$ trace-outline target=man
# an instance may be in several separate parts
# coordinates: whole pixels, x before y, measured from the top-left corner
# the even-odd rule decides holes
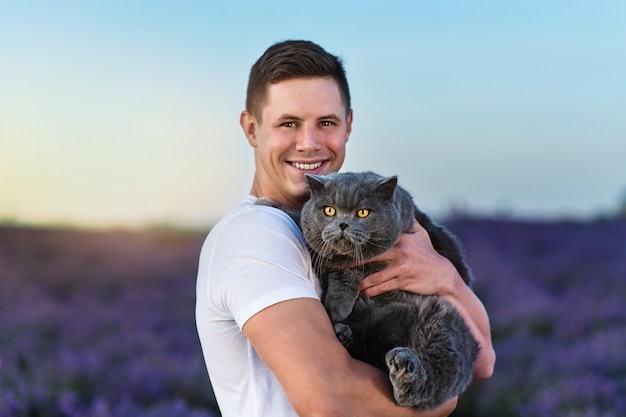
[[[320,290],[301,232],[288,216],[272,208],[253,205],[256,197],[265,197],[299,210],[309,197],[304,173],[325,174],[338,171],[343,163],[353,117],[348,86],[341,61],[314,43],[303,41],[287,41],[271,46],[253,66],[250,75],[246,108],[241,114],[240,123],[250,144],[254,149],[256,168],[250,196],[225,216],[212,230],[203,246],[198,273],[196,321],[206,363],[220,409],[224,417],[257,416],[448,416],[456,406],[456,398],[436,410],[421,412],[395,404],[387,376],[378,369],[352,358],[338,341],[320,299]],[[438,294],[452,302],[460,311],[481,347],[481,353],[475,367],[475,378],[485,378],[491,375],[495,358],[490,339],[488,318],[481,303],[463,281],[449,261],[434,251],[427,234],[416,222],[417,233],[403,236],[394,248],[378,258],[389,263],[387,269],[366,278],[361,289],[370,297],[397,288],[424,294]]]

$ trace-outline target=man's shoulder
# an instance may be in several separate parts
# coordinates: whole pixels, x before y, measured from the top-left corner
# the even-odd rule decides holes
[[[292,219],[282,210],[272,207],[264,205],[259,205],[255,204],[255,198],[251,196],[242,201],[242,203],[230,210],[218,223],[218,225],[229,225],[231,226],[241,224],[256,225],[261,226],[265,224],[270,223],[275,226],[283,225],[291,227],[296,225]]]
[[[234,239],[253,238],[261,238],[264,236],[281,234],[300,239],[301,233],[298,227],[290,216],[279,209],[267,206],[254,204],[255,198],[250,196],[232,209],[214,226],[209,234],[209,238],[220,238],[220,241],[229,236]]]

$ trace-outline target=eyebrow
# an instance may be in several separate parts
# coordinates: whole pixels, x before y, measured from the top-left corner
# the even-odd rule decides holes
[[[331,119],[337,121],[341,121],[341,118],[338,116],[334,114],[328,114],[330,115],[323,116],[317,119],[320,120],[326,120]]]
[[[276,119],[277,121],[294,120],[301,120],[301,118],[294,115],[288,114],[284,114],[282,115]]]
[[[281,121],[288,120],[302,120],[302,118],[294,115],[288,114],[282,114],[277,120]],[[332,120],[340,121],[341,119],[340,117],[334,114],[329,114],[317,118],[317,120],[327,120],[331,119]]]

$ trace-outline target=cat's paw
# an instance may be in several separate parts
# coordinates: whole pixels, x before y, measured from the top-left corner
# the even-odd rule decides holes
[[[347,325],[343,323],[335,323],[333,326],[337,339],[341,342],[343,346],[347,348],[350,346],[352,339],[352,332],[351,328]]]
[[[346,319],[351,313],[353,308],[353,304],[347,304],[342,298],[338,301],[331,299],[329,302],[330,306],[327,310],[328,314],[332,321],[342,321]]]
[[[385,359],[389,372],[390,379],[393,386],[394,396],[397,403],[402,406],[415,406],[420,404],[421,400],[418,395],[425,383],[427,376],[420,360],[414,352],[408,348],[404,347],[398,347],[387,352]]]

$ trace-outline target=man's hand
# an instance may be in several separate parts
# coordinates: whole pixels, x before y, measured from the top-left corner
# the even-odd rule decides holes
[[[489,319],[482,303],[461,277],[451,262],[434,249],[427,231],[416,221],[414,221],[414,233],[401,235],[394,247],[370,261],[384,262],[388,264],[385,269],[367,276],[362,282],[358,290],[370,297],[396,289],[424,295],[438,295],[450,302],[461,314],[480,347],[479,357],[474,365],[474,378],[485,379],[492,375],[495,363],[495,352],[492,347]]]
[[[409,234],[405,233],[400,236],[394,247],[369,262],[387,262],[387,267],[381,271],[372,274],[365,278],[359,288],[365,295],[372,297],[391,290],[399,289],[418,294],[429,295],[435,294],[443,296],[452,292],[455,279],[458,274],[451,262],[440,254],[434,249],[427,231],[416,221],[414,221],[414,233]]]

